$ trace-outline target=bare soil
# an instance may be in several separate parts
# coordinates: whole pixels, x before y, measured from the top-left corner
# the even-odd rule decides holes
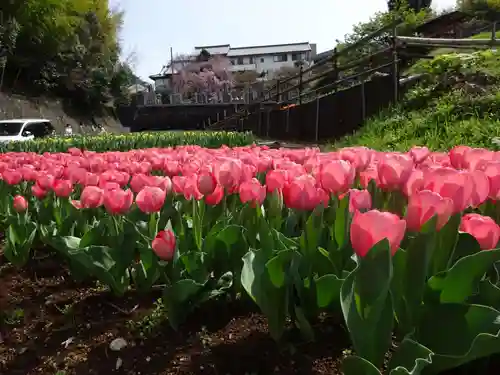
[[[163,375],[184,374],[236,375],[255,374],[340,374],[339,366],[349,342],[346,334],[342,327],[330,317],[324,317],[318,322],[316,342],[307,344],[300,340],[287,339],[287,347],[277,345],[270,336],[265,318],[248,304],[220,301],[205,306],[193,314],[178,332],[173,331],[164,320],[155,315],[155,302],[159,294],[140,295],[131,293],[117,299],[97,284],[78,285],[71,281],[66,270],[53,257],[32,261],[29,266],[19,270],[6,263],[0,255],[0,312],[4,314],[0,342],[0,374],[5,375],[133,374]],[[110,350],[109,345],[116,338],[124,338],[128,345],[118,352]]]
[[[215,301],[205,305],[189,317],[188,321],[177,331],[173,331],[155,305],[160,292],[143,295],[131,292],[123,297],[115,297],[97,283],[77,284],[72,281],[67,271],[54,257],[38,254],[28,266],[20,270],[7,263],[0,251],[0,375],[107,375],[111,374],[178,375],[257,375],[273,374],[296,375],[330,375],[341,374],[340,365],[345,355],[350,352],[349,340],[338,316],[322,316],[315,326],[316,342],[306,343],[291,331],[286,340],[287,345],[279,345],[270,337],[266,320],[255,308],[253,304],[242,302]],[[445,375],[458,374],[500,374],[500,356],[496,356],[487,361],[473,362],[464,367],[447,371]],[[117,352],[110,349],[110,343],[117,338],[123,338],[128,345]]]

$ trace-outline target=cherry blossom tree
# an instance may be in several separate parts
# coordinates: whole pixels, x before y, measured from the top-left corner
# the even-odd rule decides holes
[[[223,56],[211,56],[207,51],[203,50],[197,58],[191,63],[185,66],[173,76],[173,83],[177,92],[186,93],[194,93],[194,92],[210,94],[220,92],[225,89],[234,87],[234,81],[231,74],[230,69],[231,64],[229,59]]]

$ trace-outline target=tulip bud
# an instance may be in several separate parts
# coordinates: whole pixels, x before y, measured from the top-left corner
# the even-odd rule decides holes
[[[168,261],[173,259],[175,252],[176,243],[176,239],[175,235],[172,230],[167,229],[159,232],[158,233],[155,238],[152,242],[152,248],[156,255],[160,258]]]
[[[13,202],[13,206],[14,210],[20,213],[26,211],[28,207],[28,203],[27,201],[24,197],[20,195],[16,195],[14,198]]]

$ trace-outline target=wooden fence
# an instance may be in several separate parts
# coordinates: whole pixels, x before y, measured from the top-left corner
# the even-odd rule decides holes
[[[332,54],[308,69],[303,69],[295,76],[279,81],[258,100],[251,102],[229,117],[217,120],[209,119],[210,129],[226,129],[254,132],[257,136],[283,140],[307,141],[316,142],[329,139],[334,139],[353,132],[369,117],[395,102],[401,97],[401,83],[400,69],[419,58],[433,58],[428,54],[435,48],[488,48],[500,44],[496,37],[496,21],[490,27],[492,33],[490,39],[444,39],[398,36],[397,29],[400,22],[395,22],[368,35],[357,42],[340,50],[334,49]],[[388,46],[343,65],[339,65],[339,58],[361,48],[372,40],[385,35],[388,37]],[[308,84],[319,82],[324,76],[332,79],[321,87],[307,88]],[[274,99],[277,103],[274,108],[263,108],[262,103]],[[299,82],[292,86],[289,82]],[[324,71],[315,74],[319,69]]]

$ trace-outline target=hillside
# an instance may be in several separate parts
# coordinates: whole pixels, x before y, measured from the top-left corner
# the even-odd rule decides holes
[[[445,150],[458,144],[465,144],[475,147],[493,147],[492,138],[500,136],[500,52],[488,50],[479,52],[442,54],[431,60],[418,62],[412,69],[414,73],[424,74],[423,81],[408,92],[400,103],[366,122],[363,127],[353,134],[333,143],[333,147],[360,145],[387,150],[406,150],[415,145],[424,145],[435,150]]]
[[[75,133],[86,133],[90,131],[90,128],[93,123],[92,118],[84,113],[75,111],[75,109],[67,105],[61,100],[42,97],[30,97],[0,92],[0,120],[4,119],[23,118],[44,118],[51,120],[58,133],[62,133],[65,125],[69,123],[73,128]],[[103,126],[106,131],[116,133],[125,132],[129,130],[121,126],[120,122],[109,114],[108,116],[94,117],[95,122]]]

